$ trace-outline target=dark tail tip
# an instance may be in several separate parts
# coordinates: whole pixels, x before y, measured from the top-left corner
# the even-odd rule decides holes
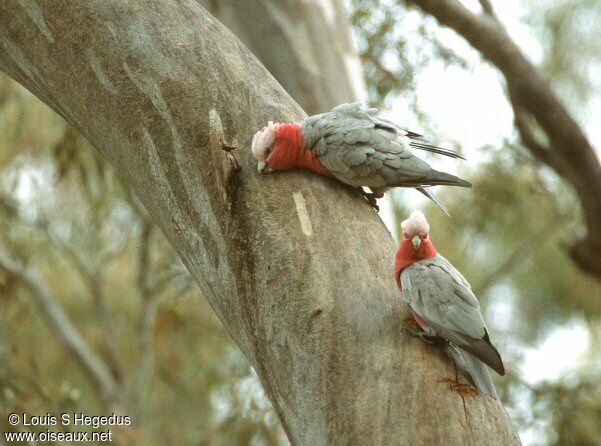
[[[468,181],[460,178],[454,175],[432,169],[429,175],[429,181],[431,178],[431,185],[444,185],[464,187],[471,188],[472,184]]]
[[[501,376],[504,376],[506,372],[505,369],[502,359],[498,351],[495,347],[490,344],[496,354],[496,358],[493,360],[487,363],[493,370]]]

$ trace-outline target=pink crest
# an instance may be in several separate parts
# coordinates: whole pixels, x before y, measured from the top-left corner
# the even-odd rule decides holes
[[[253,138],[251,147],[253,155],[260,161],[265,161],[266,156],[265,155],[266,151],[274,142],[276,138],[276,131],[279,124],[275,124],[271,121],[269,121],[267,126],[262,129],[255,134]]]
[[[425,216],[422,211],[418,210],[414,210],[410,215],[408,219],[404,220],[401,224],[401,228],[404,235],[409,238],[413,237],[417,235],[422,236],[428,235],[430,229],[427,221]]]

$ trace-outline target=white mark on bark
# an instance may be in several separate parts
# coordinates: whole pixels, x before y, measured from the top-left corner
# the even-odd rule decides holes
[[[97,78],[104,88],[114,95],[118,94],[116,88],[106,74],[103,69],[100,61],[91,47],[86,50],[86,54],[90,63],[92,69]]]
[[[18,0],[18,2],[32,21],[34,22],[40,31],[44,36],[51,45],[55,40],[46,24],[43,13],[36,0]]]
[[[209,125],[209,142],[211,147],[222,147],[223,143],[224,143],[223,128],[220,116],[216,109],[211,108],[208,115]]]
[[[295,203],[301,226],[302,231],[307,237],[311,237],[313,235],[313,231],[311,221],[307,210],[305,201],[304,197],[301,192],[293,192],[293,198]]]
[[[237,148],[236,140],[236,136],[234,136],[233,141],[229,142],[226,141],[220,116],[216,109],[211,108],[208,115],[209,121],[209,141],[211,147],[217,147],[222,149],[229,161],[230,165],[234,171],[238,171],[240,168],[238,161],[232,150]]]
[[[214,135],[216,134],[222,136],[223,134],[223,129],[220,117],[216,109],[212,108],[209,111],[209,125],[211,130],[211,134]]]

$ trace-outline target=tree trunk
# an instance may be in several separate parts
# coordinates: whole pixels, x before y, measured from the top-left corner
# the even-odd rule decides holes
[[[308,114],[322,113],[341,103],[366,99],[366,90],[358,56],[355,50],[351,37],[350,22],[341,0],[264,0],[258,1],[236,0],[197,0],[242,40],[281,84],[291,97],[296,100]]]
[[[284,121],[303,119],[303,112],[242,44],[231,33],[192,0],[164,0],[60,2],[32,0],[0,3],[0,66],[78,128],[119,171],[169,239],[228,330],[256,370],[293,445],[411,445],[415,444],[476,445],[512,445],[520,442],[499,400],[464,392],[451,384],[457,373],[443,353],[401,333],[407,310],[403,308],[392,276],[395,245],[375,211],[352,191],[328,179],[303,171],[260,176],[249,149],[251,135],[269,119]]]

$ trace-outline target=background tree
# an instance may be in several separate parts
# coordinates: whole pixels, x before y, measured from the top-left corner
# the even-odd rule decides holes
[[[366,98],[365,85],[359,60],[351,36],[350,19],[341,0],[312,0],[300,2],[292,0],[269,0],[254,2],[239,0],[216,1],[212,0],[198,0],[204,7],[235,33],[269,70],[296,102],[310,115],[327,111],[340,103]]]

